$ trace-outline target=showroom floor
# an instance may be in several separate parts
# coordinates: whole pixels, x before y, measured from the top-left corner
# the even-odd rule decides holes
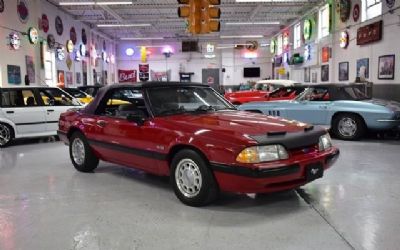
[[[400,140],[369,140],[359,142],[336,141],[342,152],[339,162],[322,178],[297,191],[269,195],[253,196],[225,194],[216,204],[203,208],[194,208],[183,205],[175,198],[166,178],[160,178],[103,163],[94,174],[79,173],[74,170],[68,157],[67,148],[60,142],[41,143],[25,142],[0,151],[0,250],[29,249],[106,249],[314,249],[398,249],[398,233],[400,229],[400,164]]]

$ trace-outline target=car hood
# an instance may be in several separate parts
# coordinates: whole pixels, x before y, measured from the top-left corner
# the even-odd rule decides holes
[[[179,127],[188,132],[198,135],[202,134],[212,136],[216,134],[223,134],[231,136],[247,137],[253,135],[257,135],[278,132],[298,132],[306,130],[304,129],[310,127],[310,125],[295,121],[291,121],[276,117],[270,117],[262,114],[240,111],[220,111],[216,112],[210,112],[202,114],[187,114],[170,116],[165,118],[175,127]]]
[[[391,110],[392,111],[399,111],[400,113],[400,102],[386,100],[380,99],[370,99],[368,100],[363,100],[362,102],[368,103],[376,105],[383,106]]]

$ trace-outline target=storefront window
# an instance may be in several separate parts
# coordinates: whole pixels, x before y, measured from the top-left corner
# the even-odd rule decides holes
[[[361,15],[362,21],[366,21],[373,18],[378,16],[382,14],[382,4],[381,0],[362,0],[362,17]]]
[[[330,32],[330,5],[328,4],[326,5],[320,9],[319,14],[319,38],[322,38],[328,36]]]
[[[283,50],[283,38],[282,34],[278,36],[277,41],[277,54],[280,55],[282,54]]]
[[[296,49],[300,47],[301,45],[301,27],[300,23],[299,23],[295,25],[294,30],[294,49]]]

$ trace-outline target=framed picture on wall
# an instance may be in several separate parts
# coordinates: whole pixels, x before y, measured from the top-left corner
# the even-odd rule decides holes
[[[358,59],[356,64],[357,72],[357,77],[368,79],[369,77],[369,58],[361,58],[363,59]]]
[[[349,62],[340,62],[339,65],[339,81],[348,81],[349,79]]]
[[[383,79],[392,80],[394,79],[395,71],[395,55],[384,55],[379,57],[378,68],[378,79]]]
[[[321,81],[324,82],[329,81],[329,65],[322,65],[321,68]]]
[[[312,83],[317,83],[317,77],[318,79],[317,73],[318,72],[312,72]]]
[[[310,68],[308,67],[306,68],[304,68],[304,82],[310,82]]]
[[[8,81],[9,84],[21,84],[21,70],[20,66],[16,65],[7,65],[7,69]]]

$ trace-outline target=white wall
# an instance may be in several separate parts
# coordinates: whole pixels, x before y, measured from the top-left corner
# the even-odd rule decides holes
[[[27,31],[29,27],[36,27],[38,30],[38,19],[41,18],[42,14],[46,14],[49,20],[49,30],[46,34],[43,30],[38,31],[40,35],[45,41],[48,34],[53,34],[57,42],[64,46],[70,37],[70,28],[74,26],[77,34],[77,42],[74,49],[77,50],[82,42],[81,30],[85,27],[88,41],[87,46],[89,55],[89,48],[94,44],[100,53],[102,48],[103,40],[106,40],[107,50],[108,55],[115,54],[115,41],[105,37],[91,29],[86,25],[76,20],[71,16],[62,11],[57,7],[44,0],[32,0],[26,1],[29,5],[29,21],[25,24],[21,23],[16,12],[17,6],[17,1],[13,0],[5,0],[5,8],[4,12],[0,14],[0,25],[20,31]],[[28,55],[33,57],[35,64],[35,71],[36,75],[35,80],[31,85],[42,85],[46,83],[44,69],[41,68],[40,57],[40,45],[31,45],[26,37],[21,35],[21,49],[16,51],[10,50],[6,43],[6,39],[0,45],[0,55],[2,55],[0,62],[0,86],[8,86],[7,65],[17,65],[21,67],[22,86],[24,83],[24,77],[26,73],[26,69],[25,56]],[[56,86],[57,82],[56,70],[60,70],[73,73],[73,85],[75,85],[77,72],[81,73],[81,86],[82,84],[82,62],[73,60],[74,57],[71,53],[72,65],[70,69],[67,67],[66,60],[61,61],[55,60],[55,53],[49,50],[51,56],[55,66],[53,68],[53,81],[46,84]],[[108,70],[108,83],[115,82],[112,78],[116,65],[110,63],[106,63],[100,60],[97,67],[91,65],[87,56],[88,66],[88,85],[94,84],[93,77],[93,67],[99,73],[104,70]],[[58,35],[54,26],[56,16],[60,16],[63,21],[64,30],[61,36]],[[7,37],[11,31],[0,27],[0,37]]]
[[[162,71],[171,70],[171,81],[179,81],[179,72],[181,68],[185,72],[193,72],[192,82],[202,82],[202,69],[207,68],[225,68],[226,72],[221,74],[220,84],[225,85],[237,85],[250,81],[254,81],[271,76],[271,57],[269,56],[266,47],[258,51],[259,57],[256,59],[245,59],[242,54],[245,50],[224,49],[215,51],[216,57],[212,59],[206,59],[203,54],[198,52],[182,53],[180,43],[164,43],[152,44],[153,47],[149,46],[148,50],[152,51],[148,58],[149,69],[157,72]],[[138,70],[138,65],[141,64],[140,55],[140,46],[144,43],[132,42],[120,42],[117,47],[117,68],[123,70],[135,69]],[[256,79],[248,78],[243,78],[243,67],[261,67],[261,77]],[[162,53],[163,46],[168,46],[172,49],[173,55],[166,61],[165,57]],[[136,51],[132,57],[128,57],[125,52],[127,48],[132,48]]]
[[[330,83],[343,83],[354,82],[356,77],[356,60],[363,58],[369,58],[369,77],[367,80],[372,82],[376,85],[385,84],[391,84],[400,85],[400,46],[397,45],[400,41],[400,9],[396,9],[400,6],[400,1],[396,1],[396,6],[393,7],[395,13],[389,14],[385,1],[382,1],[383,11],[383,15],[361,23],[361,15],[358,22],[354,22],[352,15],[354,5],[357,3],[361,6],[361,0],[353,0],[349,20],[343,24],[340,20],[333,4],[333,28],[330,35],[318,41],[317,36],[318,23],[317,14],[312,14],[316,21],[313,38],[305,43],[312,45],[312,51],[311,61],[295,66],[283,65],[290,74],[291,79],[299,81],[304,81],[304,68],[310,67],[311,72],[318,72],[317,82],[321,84],[321,78],[320,69],[323,64],[328,64],[330,69],[329,80]],[[357,29],[368,24],[369,24],[383,19],[383,37],[381,41],[362,46],[356,45],[356,39]],[[395,71],[395,80],[378,80],[378,60],[379,56],[393,54],[396,56]],[[349,62],[349,81],[344,81],[340,82],[338,78],[338,66],[339,62]],[[348,32],[350,41],[349,45],[346,50],[339,47],[340,32],[345,30]],[[325,46],[332,47],[332,58],[326,63],[321,63],[321,49]],[[301,47],[295,50],[290,50],[290,56],[294,53],[300,53],[302,56],[304,52],[304,40]],[[293,43],[293,27],[289,28],[291,36],[290,42]],[[302,25],[305,19],[301,19]]]

